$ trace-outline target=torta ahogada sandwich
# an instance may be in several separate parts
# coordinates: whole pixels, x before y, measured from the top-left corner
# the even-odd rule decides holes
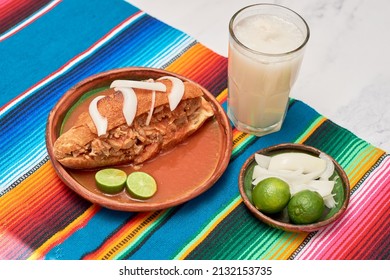
[[[204,122],[214,114],[210,103],[204,99],[202,90],[194,84],[182,81],[175,77],[167,76],[154,81],[114,81],[109,89],[104,90],[89,104],[89,111],[81,113],[73,127],[61,135],[54,143],[54,156],[64,166],[76,169],[88,169],[113,165],[130,164],[138,165],[166,150],[180,143],[202,126]]]

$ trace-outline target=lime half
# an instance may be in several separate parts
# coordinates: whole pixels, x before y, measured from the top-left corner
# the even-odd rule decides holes
[[[144,172],[138,171],[130,174],[127,178],[126,184],[127,190],[132,197],[139,199],[146,199],[150,198],[156,193],[157,189],[157,184],[154,178],[150,175]]]
[[[97,186],[101,191],[109,194],[113,194],[121,192],[124,188],[126,182],[127,176],[127,174],[123,171],[119,169],[111,168],[106,168],[108,169],[103,169],[99,171],[95,174],[95,178]]]

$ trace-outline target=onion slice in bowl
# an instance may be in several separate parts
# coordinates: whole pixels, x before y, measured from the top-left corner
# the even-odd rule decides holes
[[[324,159],[326,163],[326,167],[324,171],[320,176],[320,180],[327,180],[333,175],[335,168],[335,167],[330,157],[323,153],[320,153],[319,158]]]
[[[89,106],[89,113],[95,126],[96,127],[98,136],[100,136],[106,134],[108,123],[107,118],[103,117],[99,112],[97,106],[98,101],[106,97],[104,96],[98,96],[92,100]]]
[[[291,196],[298,192],[306,189],[318,192],[322,197],[326,196],[331,195],[332,191],[334,187],[335,183],[334,181],[317,180],[313,180],[300,184],[290,185]]]
[[[167,76],[163,76],[158,79],[158,80],[167,79],[171,81],[172,83],[172,87],[171,91],[168,95],[169,104],[170,106],[170,110],[172,111],[177,107],[181,100],[184,94],[185,88],[183,81],[175,77]]]
[[[166,85],[160,82],[141,81],[129,80],[115,80],[111,83],[110,87],[113,88],[135,88],[149,90],[153,90],[157,91],[166,92]]]
[[[272,157],[269,164],[268,169],[271,170],[278,170],[282,169],[289,170],[293,171],[302,168],[304,173],[316,173],[319,175],[325,170],[326,166],[326,160],[304,153],[294,152],[290,152],[288,153],[284,153],[278,154]]]
[[[258,165],[264,168],[267,168],[268,169],[271,159],[271,157],[270,156],[266,156],[261,154],[257,154],[256,152],[255,156],[255,160]]]
[[[326,207],[330,208],[330,209],[335,207],[338,203],[336,202],[334,198],[334,194],[330,194],[328,195],[324,197],[323,196],[324,202]]]
[[[135,93],[133,89],[129,88],[115,87],[114,89],[121,92],[123,96],[124,100],[123,107],[122,111],[128,126],[131,126],[135,117],[137,108],[137,98]]]

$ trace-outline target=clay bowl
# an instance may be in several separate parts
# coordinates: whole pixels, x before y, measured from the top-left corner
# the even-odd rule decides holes
[[[49,157],[54,168],[61,180],[70,188],[84,198],[94,203],[110,209],[125,211],[147,211],[163,209],[178,205],[194,198],[209,189],[216,182],[226,169],[230,159],[232,148],[232,132],[230,124],[226,115],[223,109],[210,92],[194,82],[184,77],[165,70],[140,67],[142,68],[126,68],[116,69],[92,76],[80,82],[66,92],[54,107],[50,113],[48,118],[46,132],[46,144]],[[162,191],[157,193],[152,199],[144,201],[138,201],[133,199],[129,199],[125,192],[118,195],[112,195],[104,194],[95,187],[94,181],[90,180],[86,183],[80,179],[95,176],[93,172],[82,177],[75,177],[75,172],[63,166],[54,158],[53,145],[57,138],[59,137],[64,120],[69,112],[72,112],[73,108],[78,106],[88,95],[109,86],[113,80],[120,79],[124,79],[143,80],[151,78],[155,79],[167,75],[174,76],[180,79],[194,84],[199,87],[203,91],[205,99],[209,101],[213,108],[215,117],[210,121],[218,128],[219,134],[219,149],[212,171],[208,170],[207,175],[194,185],[185,186],[169,186],[173,189],[171,194],[164,196]],[[183,168],[183,175],[180,171],[175,174],[170,174],[168,169],[165,176],[186,176],[185,172],[189,172],[189,168]],[[200,160],[194,164],[205,164]],[[157,181],[162,178],[155,178]],[[201,144],[205,141],[199,141]],[[160,160],[156,158],[155,161]]]
[[[337,206],[331,210],[326,208],[322,218],[318,222],[305,225],[297,225],[290,222],[286,209],[280,213],[271,215],[268,215],[261,212],[252,204],[251,194],[252,186],[251,182],[252,180],[253,169],[256,164],[254,154],[248,158],[241,169],[239,177],[239,190],[245,204],[251,213],[258,219],[272,227],[291,232],[310,232],[317,231],[333,223],[343,215],[348,206],[350,195],[350,186],[349,181],[345,172],[337,162],[332,157],[332,160],[335,166],[335,175],[340,176],[332,192],[334,193]],[[287,143],[285,144],[280,144],[259,150],[257,153],[269,156],[284,152],[302,152],[319,157],[321,151],[313,147],[301,144],[293,144]]]

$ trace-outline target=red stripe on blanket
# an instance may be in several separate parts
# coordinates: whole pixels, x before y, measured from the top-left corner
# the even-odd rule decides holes
[[[45,6],[53,0],[20,0],[16,1],[12,0],[7,0],[0,3],[0,34],[1,34],[8,30],[19,23],[23,21],[36,12]]]

